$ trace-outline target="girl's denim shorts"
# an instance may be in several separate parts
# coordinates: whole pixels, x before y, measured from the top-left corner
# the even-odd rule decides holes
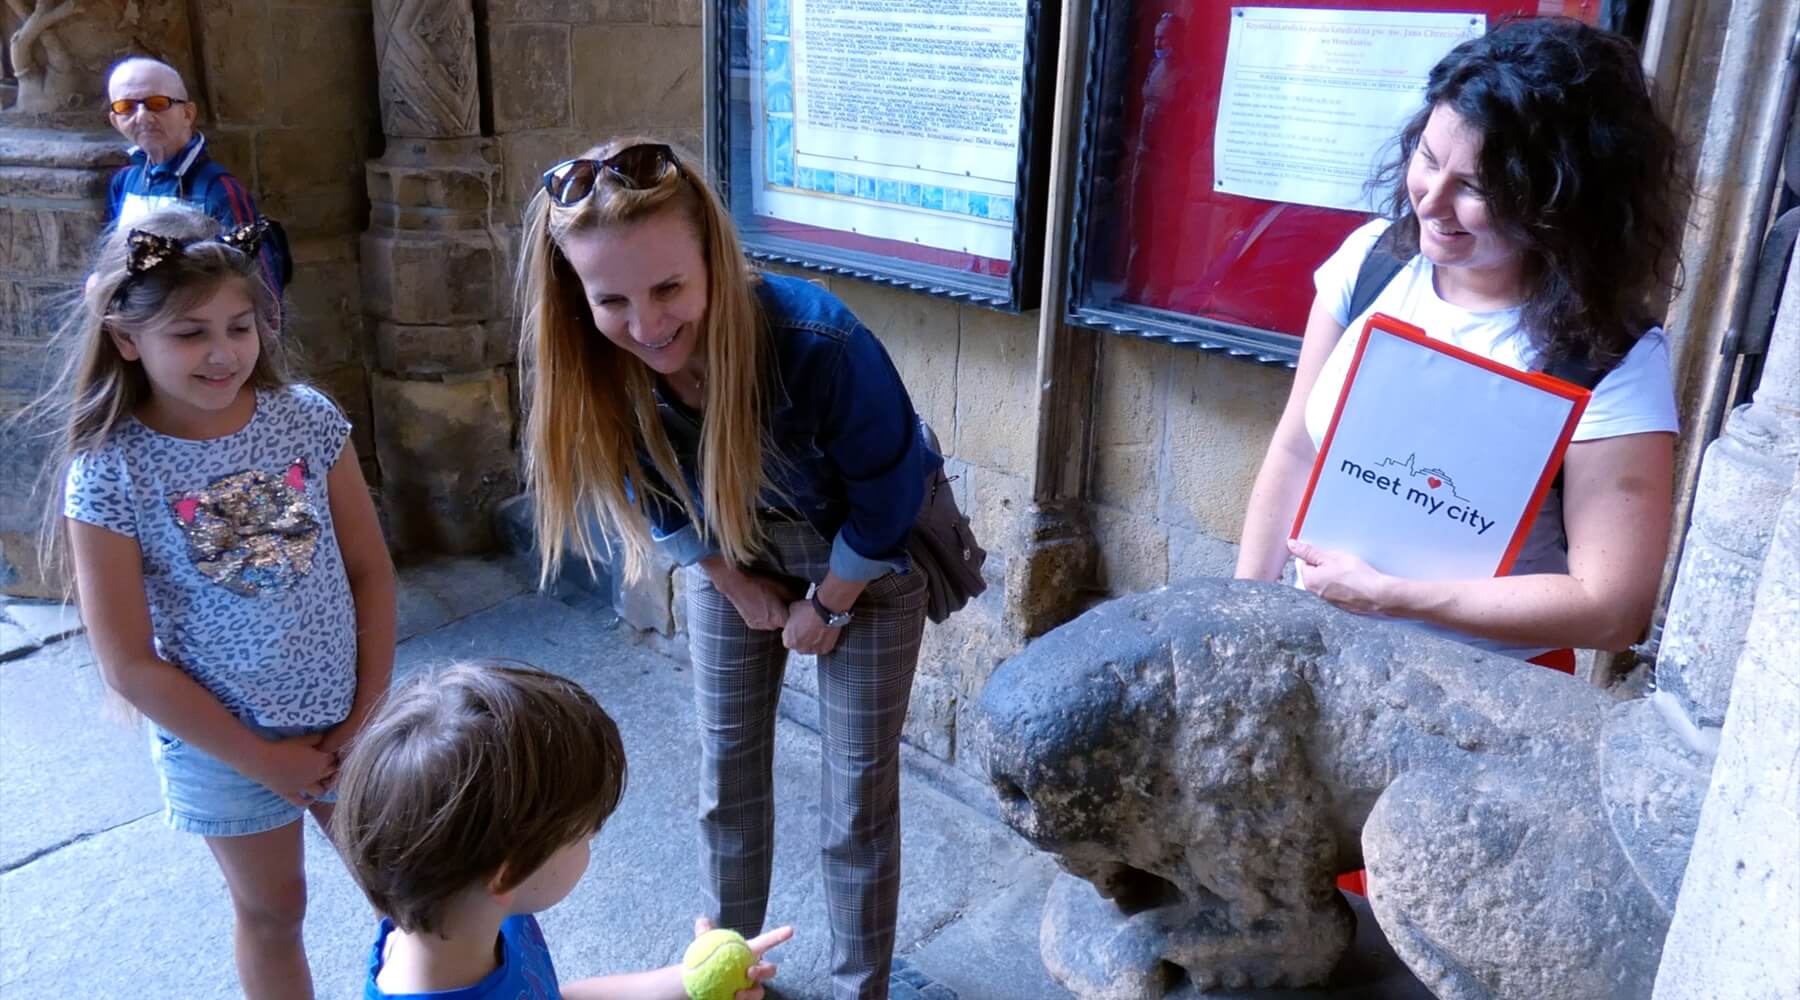
[[[151,723],[148,727],[153,760],[159,775],[165,805],[164,819],[172,829],[212,837],[248,836],[279,828],[299,820],[305,812],[228,764]],[[245,723],[268,741],[319,732],[325,727],[265,727]],[[324,802],[335,802],[335,791],[319,799]]]

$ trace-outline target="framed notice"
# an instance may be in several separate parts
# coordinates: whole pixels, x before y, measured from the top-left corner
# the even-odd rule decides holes
[[[1508,15],[1565,14],[1595,21],[1603,4],[1545,0],[1270,0],[1261,4],[1206,0],[1091,0],[1083,125],[1077,152],[1066,317],[1072,323],[1213,350],[1263,363],[1292,366],[1314,294],[1312,273],[1353,229],[1369,218],[1373,192],[1366,184],[1407,117],[1419,108],[1427,71],[1450,49]]]
[[[760,259],[866,279],[1017,312],[1038,305],[1045,199],[1039,189],[1047,169],[1050,99],[1054,85],[1055,7],[1046,13],[1040,0],[724,0],[714,17],[711,161],[749,254]]]
[[[1423,331],[1382,314],[1374,314],[1364,327],[1297,515],[1292,537],[1356,554],[1382,573],[1422,579],[1478,578],[1505,574],[1510,568],[1561,465],[1563,455],[1588,400],[1588,390],[1540,373],[1522,372],[1430,338]]]

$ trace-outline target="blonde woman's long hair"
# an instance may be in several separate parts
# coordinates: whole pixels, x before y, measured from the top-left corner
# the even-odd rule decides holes
[[[163,327],[212,296],[226,282],[240,279],[253,307],[260,351],[246,385],[257,388],[278,388],[292,382],[279,332],[279,302],[264,280],[257,258],[215,240],[222,232],[220,223],[200,209],[178,205],[155,210],[131,225],[106,232],[95,251],[90,276],[51,342],[53,376],[44,392],[24,413],[50,443],[50,457],[37,495],[45,497],[38,555],[45,578],[71,580],[62,514],[63,477],[72,458],[101,448],[120,424],[150,400],[152,389],[140,363],[123,358],[114,340],[114,334],[134,336]],[[188,243],[173,259],[137,276],[128,274],[129,236],[132,231],[148,232]]]
[[[524,444],[526,478],[534,494],[541,584],[552,580],[571,551],[589,564],[616,540],[621,545],[626,579],[642,578],[651,546],[646,501],[678,505],[724,557],[741,566],[754,560],[761,542],[754,506],[766,483],[763,373],[770,356],[763,318],[754,293],[755,276],[746,263],[734,226],[694,160],[676,151],[676,166],[650,188],[630,189],[599,172],[593,193],[571,207],[557,204],[541,189],[528,205],[516,285],[517,306],[522,325],[520,354],[527,378]],[[707,268],[707,306],[700,330],[706,366],[698,472],[699,497],[692,496],[656,409],[654,371],[600,334],[593,321],[582,283],[560,247],[570,236],[602,227],[631,226],[663,212],[680,212],[699,241]],[[584,157],[600,161],[643,140],[618,139],[589,150]],[[656,475],[645,475],[640,448]]]

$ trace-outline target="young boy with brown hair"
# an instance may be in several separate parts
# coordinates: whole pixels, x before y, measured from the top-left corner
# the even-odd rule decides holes
[[[616,725],[584,689],[572,681],[521,665],[481,661],[414,676],[394,689],[358,738],[341,771],[332,832],[353,876],[383,919],[370,959],[365,1000],[411,997],[686,1000],[679,966],[558,984],[546,943],[533,915],[567,897],[589,864],[589,842],[619,803],[626,781],[626,760]],[[751,971],[752,987],[739,992],[735,1000],[759,1000],[775,966],[760,960],[766,951],[793,935],[785,926],[749,941],[757,962]],[[711,928],[701,919],[695,934]]]

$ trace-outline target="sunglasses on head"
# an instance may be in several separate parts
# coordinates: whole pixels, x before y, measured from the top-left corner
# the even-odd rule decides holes
[[[128,116],[134,113],[140,104],[153,113],[159,113],[167,110],[174,105],[188,103],[185,99],[174,98],[166,95],[154,95],[138,99],[122,99],[111,101],[109,107],[113,113],[123,116]]]
[[[605,175],[626,189],[641,190],[655,187],[671,170],[680,171],[680,166],[671,148],[662,144],[641,144],[628,147],[602,160],[574,158],[555,165],[543,174],[543,187],[552,200],[559,205],[570,206],[582,201],[592,193],[600,177]]]

